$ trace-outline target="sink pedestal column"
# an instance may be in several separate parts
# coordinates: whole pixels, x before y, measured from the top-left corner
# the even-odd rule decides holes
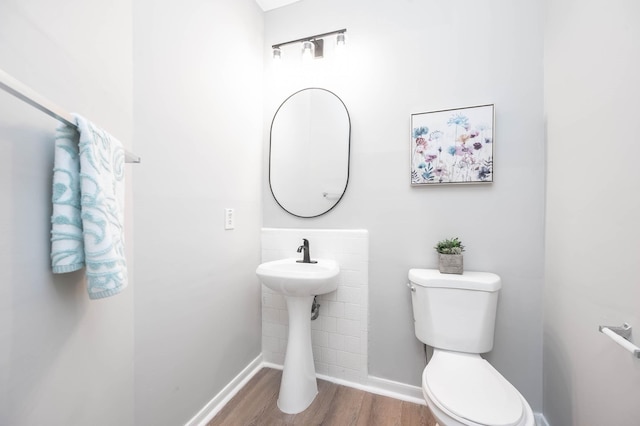
[[[278,402],[278,407],[282,412],[292,414],[304,411],[313,401],[318,392],[315,371],[312,349],[310,319],[314,296],[285,296],[288,310],[289,324],[289,329],[287,346]]]

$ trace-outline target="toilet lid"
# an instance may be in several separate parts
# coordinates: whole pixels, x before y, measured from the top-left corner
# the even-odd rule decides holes
[[[453,352],[436,351],[425,369],[423,380],[423,385],[428,387],[431,393],[443,407],[457,416],[479,424],[495,426],[510,426],[518,424],[524,414],[522,401],[518,392],[506,379],[485,360],[478,355]]]

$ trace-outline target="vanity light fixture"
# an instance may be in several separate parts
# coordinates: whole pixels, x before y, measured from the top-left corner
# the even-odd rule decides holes
[[[324,53],[324,38],[332,35],[336,35],[336,46],[345,46],[345,37],[346,29],[341,29],[333,31],[302,38],[272,45],[273,53],[273,58],[276,60],[281,58],[281,47],[287,45],[297,43],[302,43],[302,53],[303,59],[310,58],[322,58]]]

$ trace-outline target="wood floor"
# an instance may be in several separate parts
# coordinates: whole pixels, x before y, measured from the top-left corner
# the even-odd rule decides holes
[[[312,404],[304,412],[297,414],[283,414],[276,406],[282,371],[263,367],[240,391],[208,424],[208,426],[229,425],[326,425],[385,426],[389,425],[408,426],[416,425],[435,426],[436,422],[428,407],[373,394],[318,379],[318,394]]]

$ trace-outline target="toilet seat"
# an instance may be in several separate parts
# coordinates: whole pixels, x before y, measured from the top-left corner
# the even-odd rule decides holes
[[[423,389],[437,405],[455,419],[469,425],[506,426],[513,426],[521,424],[526,413],[520,393],[494,368],[485,360],[477,354],[470,354],[436,349],[423,374]]]

